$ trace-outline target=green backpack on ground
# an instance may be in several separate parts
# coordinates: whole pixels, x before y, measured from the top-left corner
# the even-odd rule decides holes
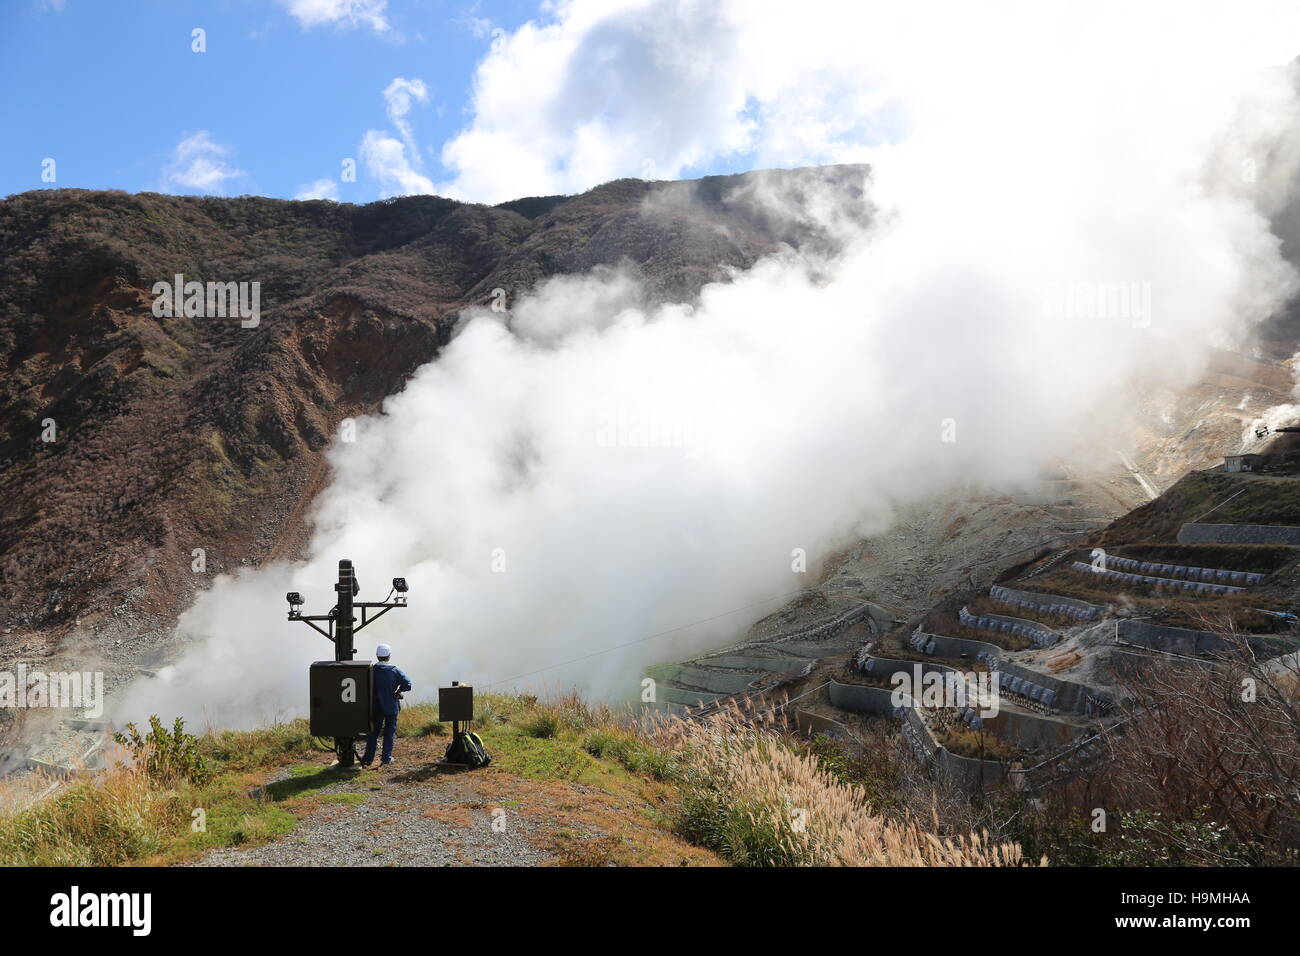
[[[477,734],[466,731],[454,737],[446,752],[445,759],[447,763],[463,764],[474,768],[487,766],[491,761],[491,757],[486,753],[481,740]]]

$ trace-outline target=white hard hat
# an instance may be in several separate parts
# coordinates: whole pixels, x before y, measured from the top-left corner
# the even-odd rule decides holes
[[[391,647],[387,644],[380,644],[376,649],[376,656],[379,658],[386,658],[391,656]]]

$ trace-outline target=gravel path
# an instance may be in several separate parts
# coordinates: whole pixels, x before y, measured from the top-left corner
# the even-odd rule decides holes
[[[320,804],[288,834],[271,843],[245,849],[214,850],[188,865],[201,866],[533,866],[552,861],[552,855],[536,846],[529,838],[536,828],[513,808],[485,800],[472,772],[433,765],[382,771],[331,784],[321,790]],[[365,797],[362,803],[331,802],[331,795],[353,794]]]

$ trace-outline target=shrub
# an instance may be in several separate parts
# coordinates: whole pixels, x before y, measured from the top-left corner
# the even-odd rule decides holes
[[[520,723],[520,729],[524,735],[541,739],[547,739],[554,738],[559,731],[559,722],[555,715],[546,711],[541,711],[527,718]]]
[[[149,718],[150,731],[142,736],[135,724],[127,723],[125,734],[114,733],[113,738],[119,745],[125,746],[131,755],[133,767],[155,782],[168,785],[183,781],[196,784],[204,783],[210,776],[206,760],[200,751],[198,738],[185,732],[183,719],[177,716],[170,733],[155,714]]]
[[[857,752],[851,751],[841,742],[823,734],[817,734],[806,749],[817,761],[819,766],[841,784],[858,787],[865,793],[868,804],[877,812],[893,815],[901,814],[905,803],[903,789],[905,772],[904,761],[896,731],[891,727],[870,745]]]

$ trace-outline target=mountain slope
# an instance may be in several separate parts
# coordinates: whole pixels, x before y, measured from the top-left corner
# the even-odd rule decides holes
[[[813,227],[772,216],[749,197],[754,191],[791,192],[826,186],[841,191],[848,209],[860,205],[864,167],[834,167],[710,178],[692,183],[613,182],[572,198],[543,196],[486,208],[434,197],[408,197],[361,206],[245,197],[226,199],[61,190],[27,193],[0,201],[0,492],[8,504],[0,518],[0,621],[13,640],[28,629],[63,637],[81,626],[133,641],[145,623],[164,627],[213,573],[298,553],[304,538],[306,508],[327,479],[322,453],[343,419],[373,411],[448,340],[460,308],[489,302],[498,288],[511,300],[549,276],[619,265],[639,277],[649,295],[690,298],[704,285],[789,244],[829,247],[831,240]],[[261,324],[244,330],[237,319],[154,318],[152,286],[179,273],[192,281],[261,282]],[[194,550],[203,548],[206,573],[193,572]],[[115,616],[133,626],[112,628]]]

